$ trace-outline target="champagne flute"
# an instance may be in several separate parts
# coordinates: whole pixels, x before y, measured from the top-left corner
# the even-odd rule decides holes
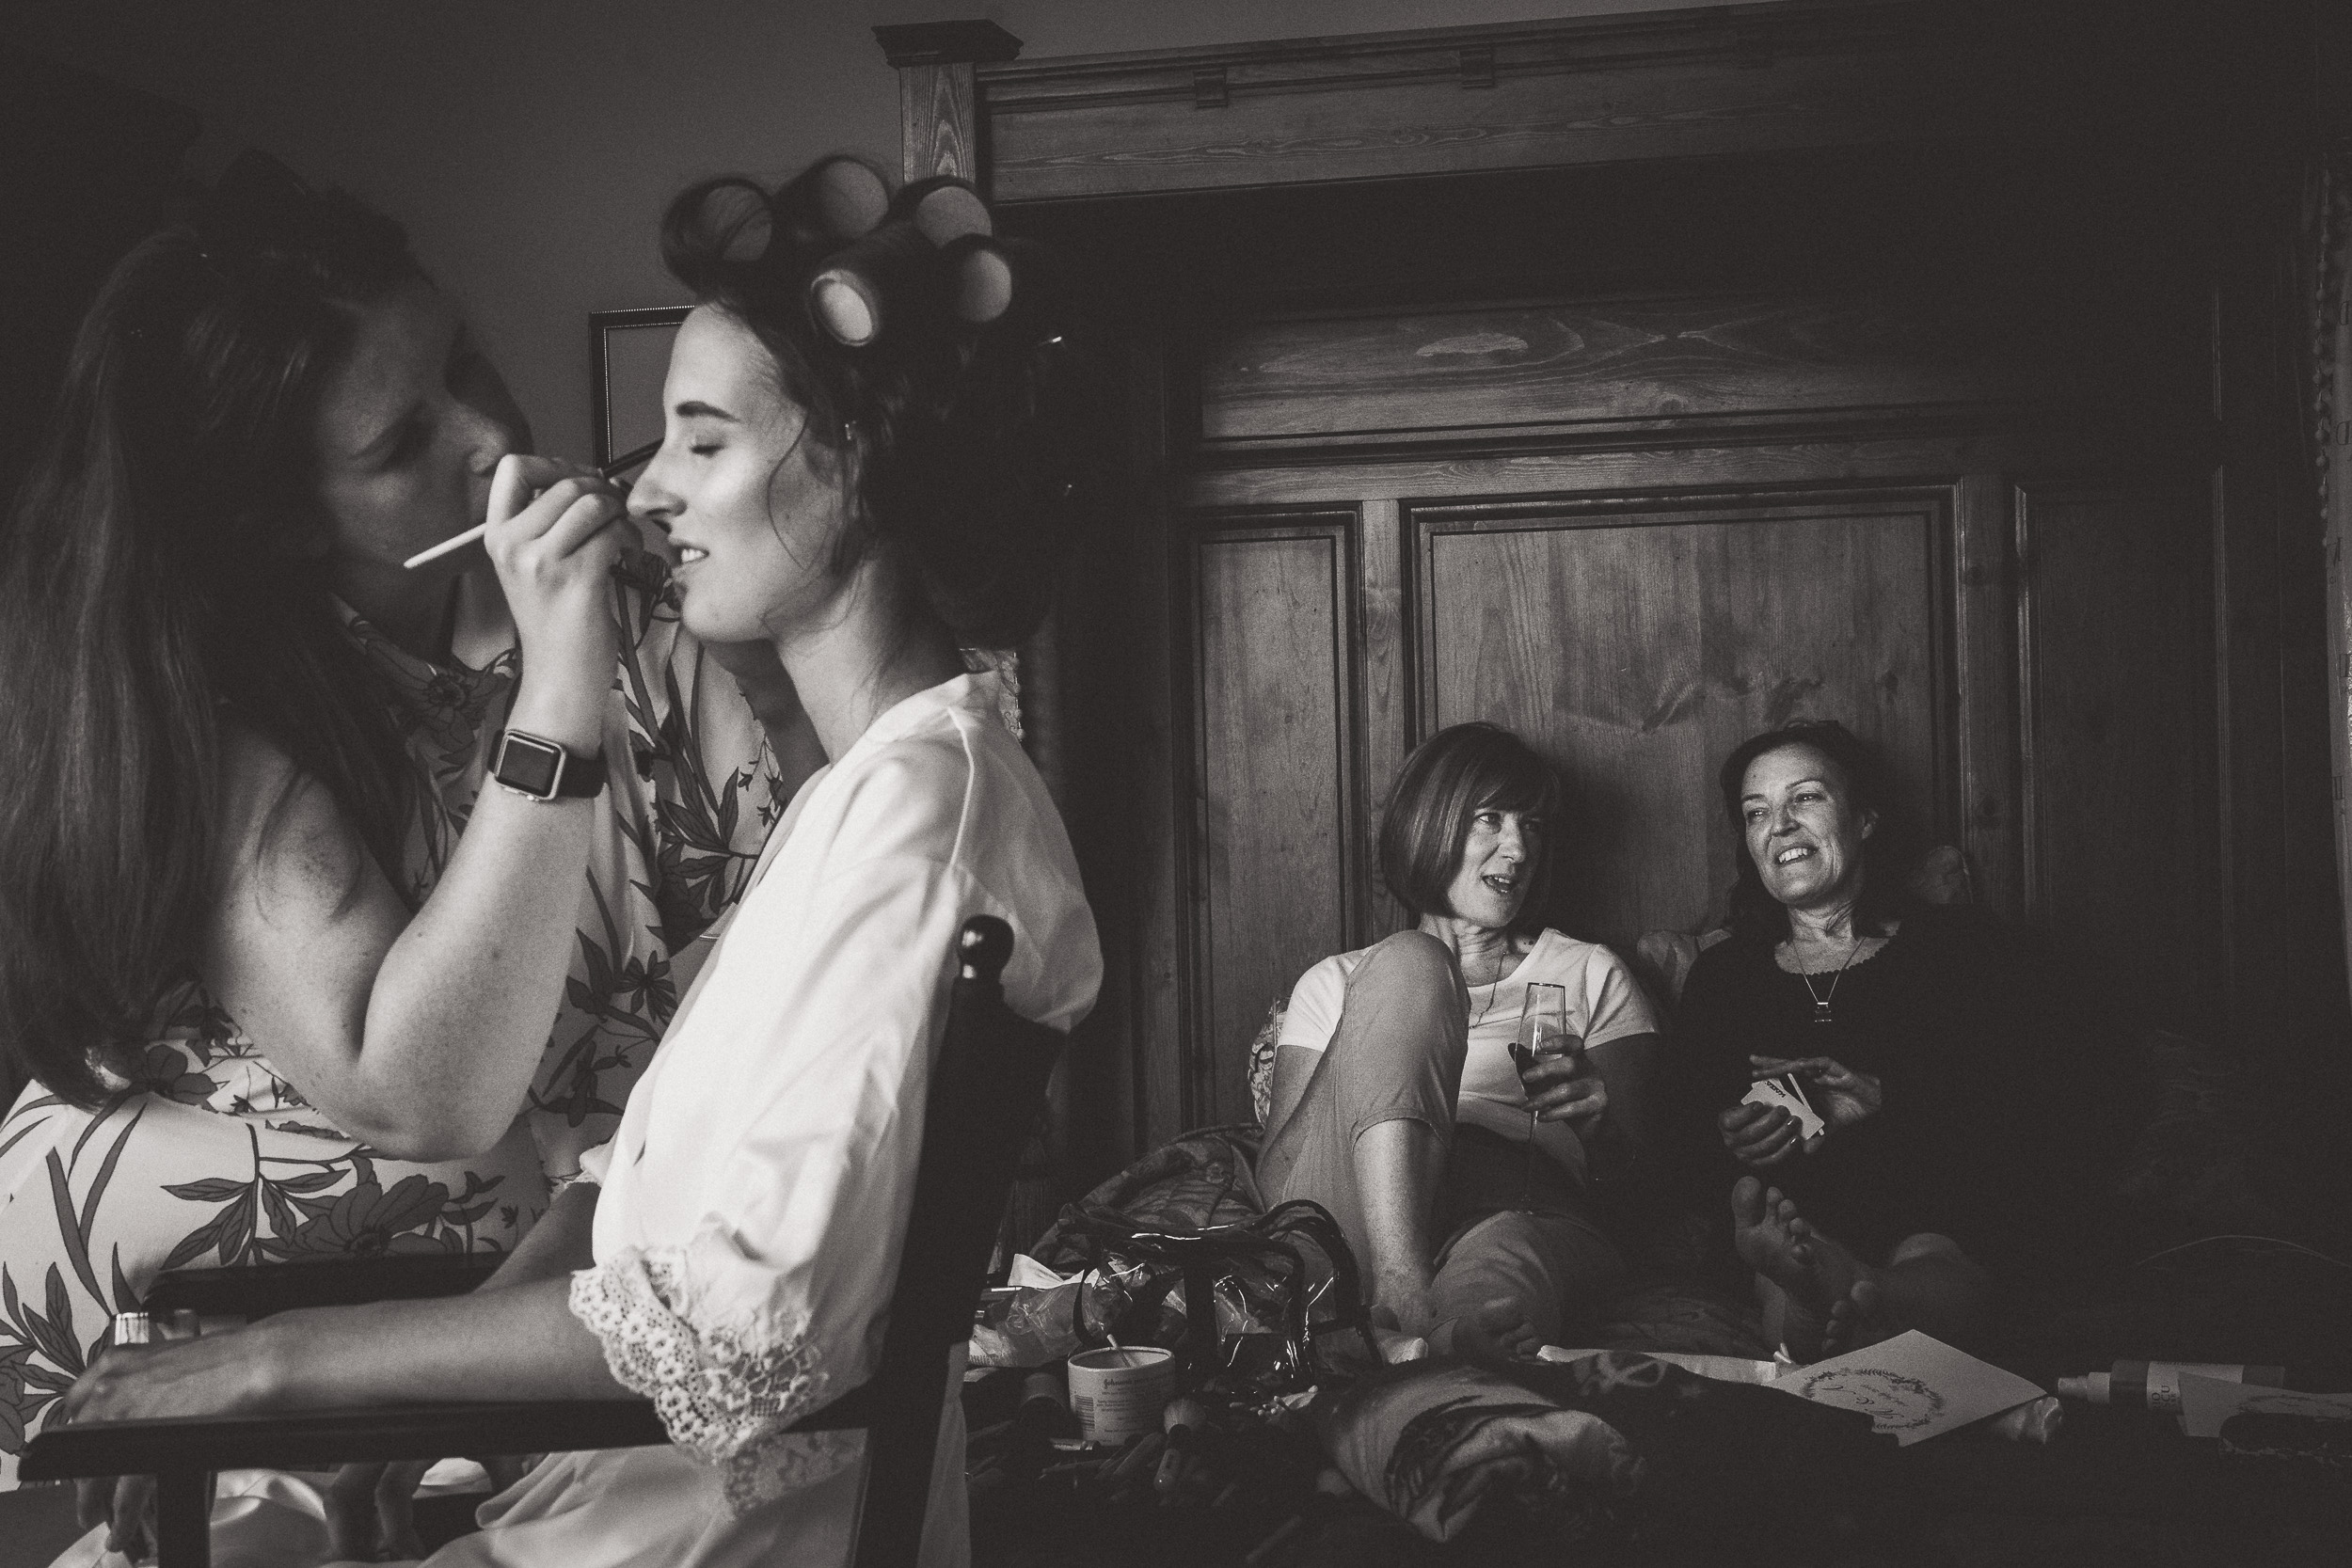
[[[1541,1063],[1581,1055],[1584,1041],[1566,1028],[1566,988],[1559,984],[1536,982],[1528,985],[1516,1037],[1510,1048],[1524,1090],[1532,1100],[1539,1088],[1530,1076]],[[1531,1102],[1529,1110],[1529,1136],[1522,1209],[1533,1207],[1534,1162],[1542,1157],[1535,1141],[1539,1115]]]

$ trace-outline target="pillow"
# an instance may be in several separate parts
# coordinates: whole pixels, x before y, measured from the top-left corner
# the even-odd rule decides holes
[[[2114,1185],[2124,1206],[2124,1227],[2136,1249],[2174,1245],[2196,1238],[2248,1233],[2272,1236],[2289,1233],[2289,1222],[2262,1196],[2253,1174],[2263,1118],[2236,1053],[2203,1040],[2165,1031],[2153,1031],[2142,1038],[2154,1075],[2155,1105],[2138,1133]]]
[[[1958,846],[1943,845],[1929,850],[1923,857],[1910,882],[1910,892],[1926,903],[1938,906],[1971,905],[1975,903],[1972,877],[1964,853]]]
[[[1636,976],[1648,995],[1663,1002],[1669,1009],[1677,1003],[1689,974],[1701,953],[1729,937],[1729,931],[1717,927],[1694,936],[1684,932],[1661,930],[1646,933],[1637,940],[1632,957]]]
[[[1254,1118],[1263,1129],[1268,1114],[1275,1059],[1287,1007],[1287,995],[1277,997],[1270,1006],[1266,1019],[1249,1045],[1248,1055],[1248,1080]]]

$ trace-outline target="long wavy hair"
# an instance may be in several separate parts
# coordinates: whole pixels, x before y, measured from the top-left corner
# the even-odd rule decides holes
[[[325,379],[350,347],[360,308],[422,277],[398,225],[342,196],[314,196],[268,160],[250,154],[234,166],[195,221],[151,236],[116,266],[78,329],[49,435],[9,518],[0,578],[0,753],[9,760],[0,789],[0,1034],[21,1066],[61,1098],[93,1106],[107,1093],[100,1072],[151,1036],[158,1006],[190,977],[217,884],[222,724],[239,723],[286,752],[299,778],[325,787],[395,884],[418,787],[393,716],[393,697],[340,625],[319,560],[304,559],[292,542],[314,531],[318,509],[311,422]]]
[[[1727,925],[1736,939],[1772,945],[1790,936],[1788,910],[1770,895],[1746,847],[1741,800],[1745,771],[1756,758],[1787,748],[1803,747],[1825,758],[1841,778],[1850,813],[1875,813],[1878,824],[1860,848],[1861,883],[1852,917],[1857,933],[1879,935],[1915,904],[1900,879],[1910,836],[1891,806],[1882,767],[1873,749],[1836,720],[1799,720],[1745,739],[1726,757],[1719,772],[1719,787],[1733,829],[1735,871]]]

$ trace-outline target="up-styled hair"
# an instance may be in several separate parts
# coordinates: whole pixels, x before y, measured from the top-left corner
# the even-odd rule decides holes
[[[114,268],[78,330],[47,439],[11,513],[0,566],[0,1038],[54,1094],[90,1106],[105,1094],[95,1067],[146,1039],[166,992],[191,976],[215,883],[221,723],[232,720],[282,749],[301,776],[325,787],[394,880],[417,789],[387,691],[341,626],[319,562],[296,559],[288,543],[313,527],[318,504],[311,420],[324,381],[353,341],[357,309],[422,276],[397,224],[341,196],[314,196],[270,161],[250,153],[233,167],[194,222],[149,237]]]
[[[1734,832],[1735,877],[1729,901],[1728,926],[1736,939],[1773,944],[1789,936],[1788,911],[1764,887],[1761,876],[1746,847],[1741,789],[1747,769],[1758,757],[1788,748],[1804,748],[1823,757],[1838,774],[1851,814],[1875,814],[1878,822],[1871,835],[1860,842],[1860,886],[1852,917],[1857,932],[1883,935],[1888,920],[1899,918],[1913,901],[1899,879],[1904,839],[1887,796],[1884,772],[1875,751],[1836,720],[1798,720],[1743,740],[1725,759],[1719,772],[1719,788]]]
[[[1487,807],[1557,817],[1562,791],[1552,768],[1519,737],[1501,725],[1473,721],[1441,729],[1412,751],[1400,769],[1383,812],[1378,837],[1379,863],[1385,886],[1413,919],[1453,913],[1447,894],[1461,863],[1475,813]],[[1539,930],[1544,923],[1553,858],[1553,837],[1549,832],[1537,846],[1527,893],[1511,928],[1518,935]]]
[[[753,333],[771,355],[782,392],[807,412],[805,438],[842,462],[853,443],[858,493],[830,566],[842,571],[879,550],[897,555],[924,601],[963,645],[1008,646],[1029,636],[1047,610],[1068,531],[1091,485],[1085,428],[1089,381],[1084,335],[1049,260],[1031,250],[1021,280],[1031,295],[1007,316],[982,325],[960,321],[948,308],[944,278],[934,308],[905,309],[872,341],[851,348],[834,341],[810,316],[810,282],[845,248],[842,241],[813,233],[789,209],[790,184],[773,189],[737,176],[697,182],[672,201],[661,227],[664,262],[700,303],[723,310]]]

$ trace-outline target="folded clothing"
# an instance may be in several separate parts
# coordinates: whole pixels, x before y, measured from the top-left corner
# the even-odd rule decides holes
[[[1776,1527],[1815,1535],[1867,1528],[1867,1512],[1899,1489],[1872,1483],[1892,1459],[1895,1444],[1873,1434],[1867,1417],[1810,1403],[1768,1387],[1712,1382],[1640,1354],[1611,1352],[1566,1364],[1514,1362],[1491,1368],[1441,1359],[1387,1368],[1317,1401],[1317,1432],[1327,1453],[1358,1490],[1434,1541],[1446,1542],[1499,1513],[1561,1545],[1657,1527],[1703,1535]]]

